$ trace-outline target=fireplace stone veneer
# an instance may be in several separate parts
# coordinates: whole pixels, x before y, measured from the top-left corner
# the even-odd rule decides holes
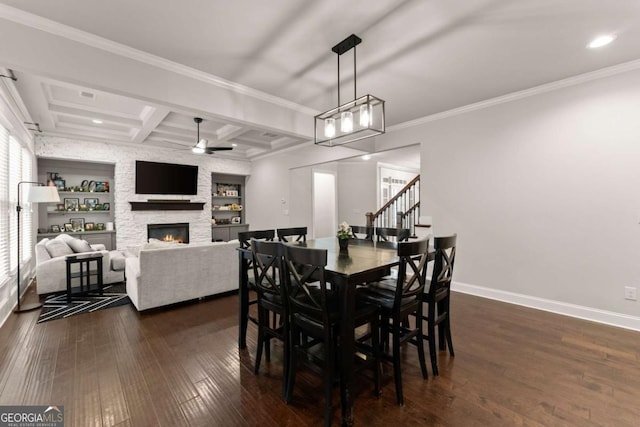
[[[182,243],[189,243],[189,223],[170,223],[166,224],[147,224],[147,235],[148,239],[152,238],[164,241],[176,241]]]

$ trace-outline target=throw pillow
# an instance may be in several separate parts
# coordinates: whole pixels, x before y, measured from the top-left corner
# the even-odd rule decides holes
[[[76,239],[74,239],[69,241],[68,240],[67,244],[72,250],[75,253],[89,252],[93,251],[93,250],[90,245],[86,240]]]
[[[45,247],[50,256],[53,258],[69,255],[71,255],[75,252],[62,240],[58,239],[52,239],[45,244]]]

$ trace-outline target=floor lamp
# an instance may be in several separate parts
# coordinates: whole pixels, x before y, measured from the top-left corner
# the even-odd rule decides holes
[[[45,186],[39,182],[21,181],[17,187],[17,228],[18,232],[17,247],[17,307],[15,313],[30,311],[42,307],[40,302],[22,305],[20,304],[21,294],[20,290],[21,284],[20,263],[21,247],[20,249],[21,235],[21,230],[20,221],[22,208],[20,204],[20,186],[23,184],[37,184],[34,186],[29,187],[29,191],[27,197],[27,202],[33,203],[48,202],[59,202],[60,198],[56,187],[52,186]]]

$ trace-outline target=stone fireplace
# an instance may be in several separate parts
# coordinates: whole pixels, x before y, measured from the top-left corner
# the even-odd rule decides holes
[[[171,223],[167,224],[147,224],[147,235],[148,239],[152,238],[164,241],[176,241],[182,243],[189,243],[189,223]]]

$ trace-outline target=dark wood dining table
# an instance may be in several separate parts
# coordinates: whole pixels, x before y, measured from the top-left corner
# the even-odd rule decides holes
[[[353,425],[353,405],[352,386],[354,369],[353,365],[355,349],[354,322],[355,300],[355,290],[357,285],[376,280],[390,273],[390,268],[398,264],[397,251],[394,244],[368,243],[350,244],[347,252],[340,252],[337,237],[312,239],[304,243],[290,243],[311,248],[327,249],[328,253],[326,271],[327,279],[339,292],[341,322],[340,323],[340,360],[342,425]],[[249,291],[248,286],[249,274],[253,274],[249,269],[249,263],[252,257],[250,249],[240,247],[238,251],[239,267],[239,332],[238,345],[241,349],[246,347],[246,335],[249,312]]]

